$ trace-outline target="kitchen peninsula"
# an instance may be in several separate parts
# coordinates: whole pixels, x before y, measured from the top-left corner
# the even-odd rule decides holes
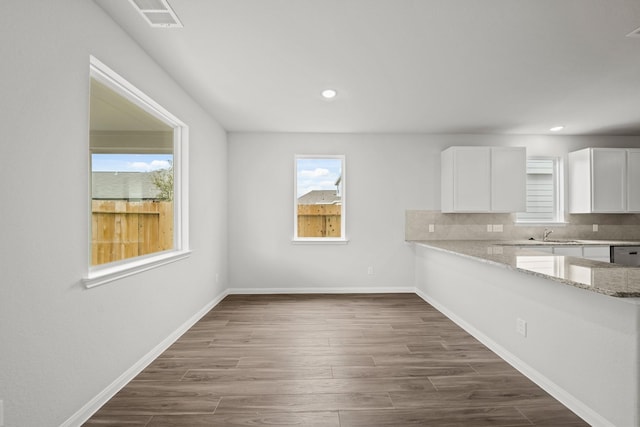
[[[625,267],[620,265],[596,261],[570,256],[560,256],[547,253],[541,253],[541,249],[546,247],[607,246],[639,246],[640,242],[618,241],[570,241],[566,243],[557,241],[547,243],[536,241],[488,241],[466,240],[450,240],[448,241],[434,241],[416,242],[450,253],[468,257],[499,266],[533,275],[572,286],[615,297],[640,297],[640,268]]]
[[[416,263],[416,289],[422,297],[591,424],[597,426],[638,426],[640,422],[640,269],[567,256],[560,256],[540,251],[535,243],[523,242],[464,240],[412,241]]]

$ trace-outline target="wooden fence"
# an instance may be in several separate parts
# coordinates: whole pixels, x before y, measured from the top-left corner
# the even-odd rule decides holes
[[[173,245],[173,202],[144,201],[140,202],[134,202],[107,200],[92,200],[92,232],[91,265],[97,265],[161,251],[171,249]]]
[[[342,206],[333,204],[315,204],[313,205],[298,205],[297,211],[298,229],[298,237],[341,237],[341,220]]]

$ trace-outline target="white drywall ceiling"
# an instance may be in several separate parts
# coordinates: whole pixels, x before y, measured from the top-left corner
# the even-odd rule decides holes
[[[150,28],[127,1],[94,0],[229,131],[332,132],[385,132],[547,134],[552,126],[565,125],[564,134],[640,135],[640,38],[624,37],[640,26],[640,0],[201,0],[168,0],[185,27],[180,29]],[[336,88],[339,96],[327,102],[319,94],[324,88]]]

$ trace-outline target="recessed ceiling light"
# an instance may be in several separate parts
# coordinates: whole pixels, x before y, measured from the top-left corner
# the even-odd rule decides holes
[[[333,89],[326,89],[322,91],[321,94],[325,99],[331,99],[337,96],[337,91]]]
[[[557,132],[563,130],[564,128],[564,126],[556,126],[549,129],[549,130],[553,132]]]

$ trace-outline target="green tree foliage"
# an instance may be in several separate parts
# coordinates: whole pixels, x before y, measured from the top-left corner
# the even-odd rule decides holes
[[[157,198],[158,200],[167,201],[173,201],[174,191],[174,182],[173,165],[171,164],[170,168],[157,170],[152,173],[152,181],[153,183],[159,191]]]

